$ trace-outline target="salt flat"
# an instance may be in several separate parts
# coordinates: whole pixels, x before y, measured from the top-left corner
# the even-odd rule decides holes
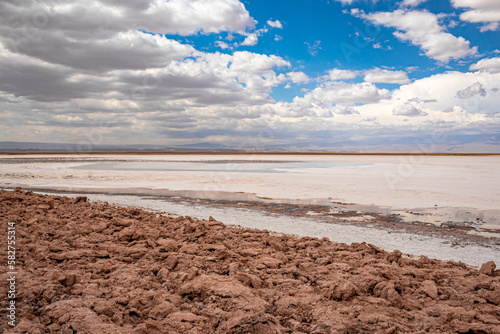
[[[29,155],[34,159],[75,158],[72,162],[0,164],[0,184],[16,183],[34,186],[50,187],[55,186],[115,188],[131,188],[136,187],[158,189],[245,192],[276,199],[329,199],[336,202],[383,206],[399,209],[409,209],[439,207],[475,208],[481,210],[495,210],[500,208],[500,156],[416,156],[330,155],[226,155],[77,155],[73,156],[65,155]],[[271,168],[247,172],[248,165],[241,161],[252,162],[251,167],[255,169],[256,161],[270,162],[295,161],[302,162],[301,168],[290,168],[293,163],[283,162]],[[127,170],[118,170],[111,165],[113,160],[141,162],[143,169]],[[181,164],[178,170],[148,170],[148,164],[159,162]],[[189,161],[207,162],[204,170],[183,170]],[[96,163],[89,160],[107,160],[110,165],[108,169],[102,169],[102,162]],[[29,156],[0,156],[0,159],[18,160]],[[332,166],[325,165],[317,167],[316,162],[332,162]],[[100,169],[92,167],[100,164]],[[334,163],[347,163],[340,166]]]
[[[147,188],[152,196],[168,189],[172,191],[194,191],[188,196],[223,199],[225,195],[244,199],[249,194],[275,200],[299,199],[307,203],[333,203],[357,204],[356,209],[364,205],[373,205],[398,210],[403,214],[415,210],[421,213],[461,210],[474,216],[486,217],[481,228],[489,230],[499,229],[500,207],[500,156],[425,156],[254,155],[52,155],[0,156],[0,188],[20,186],[43,189],[57,189],[77,192],[87,189],[107,193],[87,195],[92,199],[207,219],[210,214],[227,224],[270,230],[275,232],[317,237],[327,237],[336,242],[371,242],[386,250],[398,249],[409,254],[424,255],[444,260],[457,260],[476,266],[490,260],[500,262],[500,251],[495,245],[470,242],[457,244],[452,237],[406,233],[402,231],[390,234],[369,224],[354,226],[321,223],[313,217],[294,218],[281,216],[273,216],[255,211],[230,207],[223,208],[155,200],[139,196],[109,196],[121,188],[124,192],[142,194]],[[423,222],[432,223],[432,217],[421,215]],[[485,233],[487,237],[496,237],[496,233]]]

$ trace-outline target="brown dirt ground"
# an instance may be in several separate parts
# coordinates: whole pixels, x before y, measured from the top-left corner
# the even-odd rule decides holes
[[[6,231],[8,222],[16,222],[17,274],[16,326],[12,329],[7,323],[6,299],[2,298],[0,314],[0,331],[10,333],[263,333],[500,333],[500,273],[492,263],[485,264],[479,271],[459,263],[407,258],[397,251],[388,253],[370,244],[337,244],[326,239],[273,235],[266,231],[228,227],[214,220],[196,220],[186,217],[168,217],[145,211],[88,202],[85,197],[75,199],[59,196],[44,196],[18,190],[13,192],[0,190],[1,247],[0,252],[2,297],[6,295],[7,265]]]

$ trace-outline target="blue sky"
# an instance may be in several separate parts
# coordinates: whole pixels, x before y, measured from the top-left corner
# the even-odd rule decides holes
[[[418,151],[419,143],[438,137],[447,139],[434,143],[434,150],[445,151],[498,152],[500,126],[498,105],[500,101],[500,3],[496,0],[403,0],[399,1],[345,0],[274,1],[246,0],[202,0],[138,1],[93,0],[73,2],[47,1],[18,4],[0,3],[0,73],[4,79],[0,84],[0,141],[81,142],[87,146],[127,144],[183,145],[204,142],[253,148],[313,149],[339,151]]]
[[[230,53],[235,50],[244,50],[257,53],[278,55],[291,62],[293,68],[304,72],[313,77],[323,76],[329,69],[336,68],[348,70],[364,70],[377,67],[411,71],[410,77],[416,79],[451,70],[466,72],[471,64],[477,61],[477,57],[470,57],[463,59],[452,59],[447,63],[438,63],[434,60],[423,56],[420,48],[410,43],[402,43],[393,35],[394,29],[371,24],[348,13],[353,7],[368,12],[384,12],[398,9],[402,1],[361,1],[348,5],[338,1],[316,0],[264,1],[242,1],[257,22],[256,30],[267,29],[259,38],[258,44],[251,46],[240,46],[246,36],[239,36],[229,42],[221,35],[169,36],[191,44],[202,50],[213,52],[219,51]],[[437,15],[447,15],[439,20],[447,31],[456,36],[460,36],[473,43],[482,55],[494,56],[500,47],[500,34],[498,30],[494,31],[480,32],[479,25],[460,21],[459,16],[464,10],[454,8],[449,1],[427,1],[411,8],[430,12]],[[290,101],[300,93],[300,89],[284,89],[278,86],[271,95],[274,99]],[[231,45],[231,50],[224,50],[214,44],[221,39]],[[266,23],[270,20],[274,21],[279,20],[283,29],[272,28]],[[362,82],[361,77],[352,82]],[[314,87],[310,84],[305,87]]]

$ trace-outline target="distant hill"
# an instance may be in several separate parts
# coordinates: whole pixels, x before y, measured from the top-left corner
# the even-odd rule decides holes
[[[67,143],[65,144],[55,143],[19,142],[0,142],[0,152],[7,153],[26,153],[49,152],[71,153],[112,152],[193,152],[235,152],[239,150],[229,148],[221,144],[204,142],[204,143],[181,145],[172,146],[156,145],[128,145],[124,146],[112,145],[90,145]]]
[[[181,145],[150,145],[146,144],[128,145],[91,145],[68,143],[13,142],[9,141],[0,142],[0,153],[108,153],[120,152],[137,153],[143,152],[160,153],[178,153],[182,152],[191,153],[217,152],[224,153],[247,152],[277,152],[340,153],[372,153],[376,152],[401,153],[500,153],[500,135],[494,134],[472,134],[468,135],[453,135],[441,138],[433,138],[429,136],[410,136],[401,138],[389,137],[366,138],[358,140],[333,141],[332,143],[316,142],[292,142],[286,145],[268,145],[241,147],[235,141],[234,146],[218,143],[204,142]]]

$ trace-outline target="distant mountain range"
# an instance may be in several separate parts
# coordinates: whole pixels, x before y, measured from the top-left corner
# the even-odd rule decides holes
[[[9,152],[29,153],[44,152],[78,153],[105,152],[191,152],[235,152],[239,150],[229,148],[224,145],[215,143],[202,143],[173,146],[155,145],[145,145],[141,144],[137,145],[128,145],[124,146],[112,145],[92,145],[76,144],[66,143],[68,144],[52,143],[22,142],[0,142],[0,152],[8,153]]]
[[[6,141],[0,143],[0,153],[98,153],[128,152],[133,153],[147,152],[158,153],[178,153],[182,152],[191,153],[217,152],[224,153],[247,152],[277,152],[346,153],[364,153],[377,152],[400,153],[404,152],[415,153],[500,153],[500,135],[477,135],[460,135],[448,136],[444,142],[435,142],[432,138],[422,137],[387,138],[370,138],[354,141],[339,141],[332,144],[316,143],[306,143],[300,142],[287,145],[270,145],[255,147],[239,147],[226,145],[218,143],[205,142],[181,145],[150,145],[146,144],[128,145],[99,145],[63,143],[17,142]]]

